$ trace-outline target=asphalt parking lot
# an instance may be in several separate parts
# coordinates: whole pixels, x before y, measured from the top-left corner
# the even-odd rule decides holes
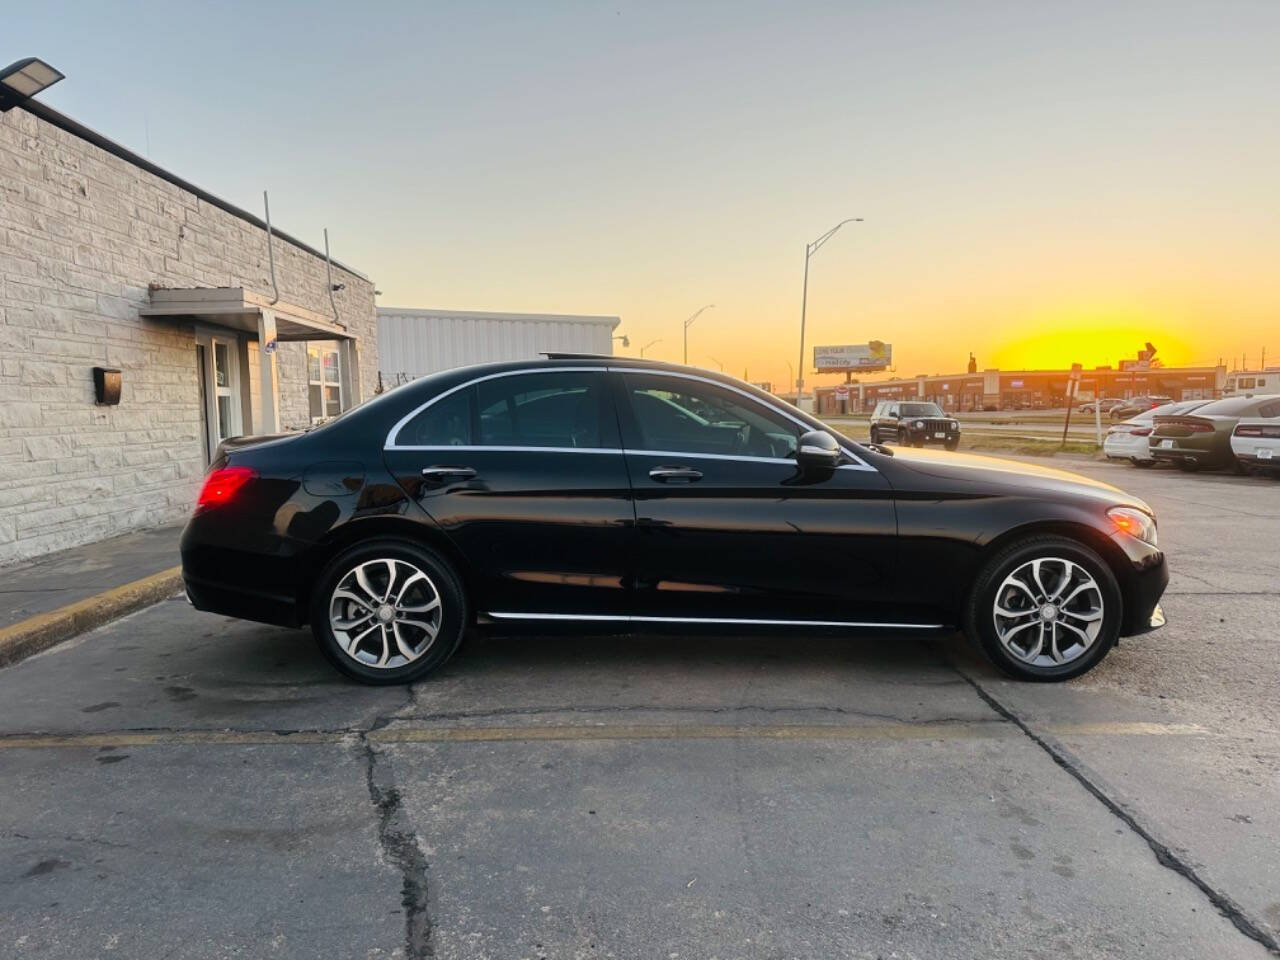
[[[442,957],[447,958],[1258,957],[1276,954],[1280,927],[1280,485],[1271,480],[1078,463],[1071,467],[1139,493],[1156,508],[1173,572],[1164,631],[1123,642],[1093,674],[1061,686],[1005,682],[959,639],[790,637],[495,637],[474,639],[440,674],[412,688],[372,689],[347,684],[315,653],[308,634],[200,615],[175,598],[0,672],[0,955],[18,957]]]

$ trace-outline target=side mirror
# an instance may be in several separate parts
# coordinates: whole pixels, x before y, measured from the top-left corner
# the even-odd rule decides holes
[[[839,462],[842,454],[841,447],[833,436],[825,431],[815,430],[804,433],[800,438],[797,453],[797,460],[801,467],[834,469]]]

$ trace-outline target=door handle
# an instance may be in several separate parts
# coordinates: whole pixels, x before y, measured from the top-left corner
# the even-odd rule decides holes
[[[686,466],[656,466],[649,471],[650,478],[659,482],[679,481],[692,482],[701,479],[703,475],[700,471]]]
[[[459,466],[441,466],[433,466],[422,469],[421,473],[424,479],[440,482],[451,480],[463,480],[475,478],[477,471],[471,467]]]

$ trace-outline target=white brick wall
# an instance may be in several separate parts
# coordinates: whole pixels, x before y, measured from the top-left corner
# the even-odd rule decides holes
[[[236,286],[271,294],[265,231],[16,107],[0,116],[0,565],[139,528],[178,521],[187,516],[204,468],[193,329],[188,325],[139,318],[137,310],[148,302],[148,286]],[[370,397],[376,385],[377,360],[373,285],[335,266],[339,317],[359,339],[361,395]],[[324,260],[277,238],[274,249],[281,300],[331,315]],[[295,429],[309,423],[304,343],[280,344],[278,359],[282,426]],[[93,402],[92,366],[120,367],[124,374],[120,405],[102,408]]]

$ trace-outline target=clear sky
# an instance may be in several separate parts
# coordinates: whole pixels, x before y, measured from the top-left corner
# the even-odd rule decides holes
[[[690,361],[782,385],[796,361],[804,245],[843,217],[858,216],[811,261],[808,344],[892,341],[899,375],[962,370],[971,350],[982,367],[1113,363],[1151,339],[1167,364],[1280,356],[1280,1],[1253,2],[724,2],[492,3],[40,2],[6,8],[0,62],[39,54],[69,75],[44,100],[213,192],[254,211],[269,188],[274,223],[317,246],[327,225],[334,255],[375,278],[383,305],[621,315],[631,348],[662,337],[647,355],[679,360],[682,320],[704,303],[716,303],[691,329]]]

